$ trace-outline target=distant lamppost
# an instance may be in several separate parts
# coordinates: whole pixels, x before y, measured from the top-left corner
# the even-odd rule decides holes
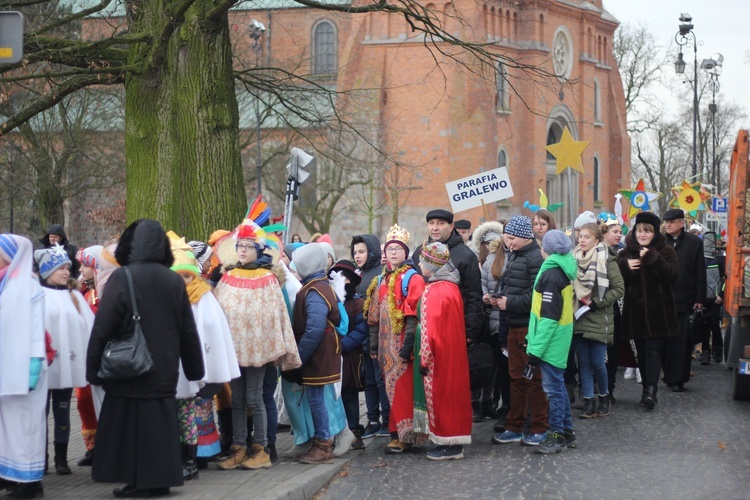
[[[718,167],[716,161],[716,129],[715,120],[717,109],[715,101],[716,93],[720,90],[719,77],[722,71],[724,58],[722,54],[716,53],[709,59],[704,59],[701,64],[701,69],[705,70],[709,76],[709,80],[708,84],[712,94],[712,102],[709,106],[709,111],[712,117],[712,159],[711,182],[715,187],[714,189],[718,192]]]
[[[260,98],[256,95],[254,100],[255,102],[256,128],[256,140],[257,144],[256,153],[257,196],[261,194],[262,183],[261,178],[262,163],[261,158],[261,141],[260,104]],[[262,51],[262,35],[266,29],[264,25],[257,20],[253,19],[249,26],[249,36],[252,41],[252,47],[256,57],[256,68],[260,67],[260,58]]]
[[[697,78],[697,47],[698,43],[695,35],[693,31],[692,16],[686,13],[682,13],[679,19],[680,23],[678,32],[675,36],[675,40],[680,49],[677,60],[674,62],[676,74],[684,74],[686,65],[683,56],[682,47],[692,45],[694,49],[694,72],[692,84],[693,88],[693,132],[692,145],[693,149],[692,166],[692,175],[694,178],[697,174],[697,129],[698,107]],[[692,35],[692,39],[688,36]]]

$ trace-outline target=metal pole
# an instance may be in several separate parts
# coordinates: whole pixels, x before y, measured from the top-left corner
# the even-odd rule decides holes
[[[257,195],[261,195],[262,182],[261,177],[262,166],[261,153],[261,134],[260,111],[260,100],[259,96],[255,96],[255,103],[256,127],[256,140],[257,144],[256,151],[256,164],[257,186]],[[256,68],[258,68],[260,64],[261,45],[259,37],[254,40],[254,49],[256,53]]]
[[[712,150],[712,183],[717,194],[720,194],[717,183],[718,181],[717,169],[716,160],[716,127],[715,123],[716,109],[715,99],[716,89],[715,85],[712,85]]]
[[[695,38],[695,34],[693,32],[694,58],[694,70],[693,89],[694,93],[693,100],[693,150],[692,173],[694,177],[697,173],[697,130],[698,108],[697,76],[698,72],[697,71],[698,67],[697,62],[697,42]]]
[[[14,233],[14,196],[14,192],[13,183],[14,179],[13,168],[13,161],[11,153],[9,164],[10,180],[9,185],[10,189],[9,192],[10,214],[10,233]]]
[[[566,174],[567,178],[568,196],[569,204],[568,202],[569,222],[572,228],[574,221],[574,213],[572,199],[573,201],[572,192],[572,186],[571,169],[567,167]]]

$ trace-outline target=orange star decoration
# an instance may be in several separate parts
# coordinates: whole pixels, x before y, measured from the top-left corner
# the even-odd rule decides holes
[[[575,141],[569,131],[565,126],[561,139],[559,143],[547,146],[546,150],[556,158],[556,175],[562,173],[565,169],[569,167],[584,173],[581,156],[584,151],[589,145],[589,141]]]
[[[685,179],[681,186],[676,186],[672,188],[674,199],[670,202],[670,206],[680,208],[691,215],[691,217],[695,217],[699,211],[706,211],[710,205],[710,200],[714,196],[701,186],[700,181],[690,185]]]

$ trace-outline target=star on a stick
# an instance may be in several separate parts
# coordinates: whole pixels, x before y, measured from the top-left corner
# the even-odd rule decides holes
[[[569,131],[566,126],[563,131],[561,139],[559,143],[546,146],[547,151],[556,157],[556,175],[562,173],[566,168],[570,167],[583,173],[584,171],[581,156],[584,151],[589,145],[589,141],[575,141]]]

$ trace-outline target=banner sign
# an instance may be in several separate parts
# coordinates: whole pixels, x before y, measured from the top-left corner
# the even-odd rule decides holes
[[[451,206],[454,213],[481,206],[483,202],[490,203],[509,198],[514,195],[506,167],[502,167],[446,183],[446,189],[451,202]]]

